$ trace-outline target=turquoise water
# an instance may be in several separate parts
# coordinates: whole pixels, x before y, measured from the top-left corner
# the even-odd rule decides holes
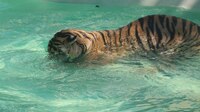
[[[0,112],[90,112],[139,112],[147,111],[152,112],[181,111],[187,111],[196,112],[200,111],[200,56],[190,57],[189,59],[179,58],[172,59],[167,57],[155,56],[131,55],[106,64],[93,64],[87,63],[83,64],[65,63],[47,59],[47,48],[48,40],[52,37],[55,32],[65,28],[76,28],[88,30],[92,30],[113,29],[125,25],[133,20],[146,15],[155,14],[168,14],[186,18],[200,24],[200,12],[193,10],[178,9],[170,7],[144,7],[140,6],[116,7],[101,6],[97,8],[93,4],[88,5],[72,4],[50,2],[46,0],[29,0],[25,1],[15,0],[0,0],[0,90]]]

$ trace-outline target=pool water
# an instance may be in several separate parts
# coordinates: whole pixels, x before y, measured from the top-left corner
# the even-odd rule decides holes
[[[77,28],[87,30],[95,30],[114,29],[127,24],[133,20],[151,14],[167,14],[177,16],[191,20],[196,23],[200,24],[200,12],[193,10],[178,9],[171,7],[151,7],[135,6],[121,7],[101,6],[98,8],[93,4],[88,5],[84,4],[72,4],[52,2],[45,0],[0,0],[0,90],[0,112],[90,112],[140,112],[147,111],[152,112],[181,111],[200,112],[200,56],[184,58],[177,57],[173,58],[151,55],[148,56],[135,54],[127,56],[106,64],[90,63],[81,64],[71,63],[65,63],[54,60],[49,60],[47,56],[47,46],[48,42],[57,31],[67,28]]]

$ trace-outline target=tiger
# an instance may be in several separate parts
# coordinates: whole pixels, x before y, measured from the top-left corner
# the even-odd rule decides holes
[[[129,23],[128,25],[120,27],[117,29],[111,30],[89,31],[82,30],[78,29],[65,29],[58,32],[54,35],[52,39],[49,40],[48,47],[48,53],[51,55],[61,55],[65,57],[67,61],[71,62],[79,60],[88,58],[93,59],[102,53],[109,53],[107,52],[116,53],[123,53],[123,51],[131,51],[160,52],[164,52],[168,50],[172,50],[175,52],[193,49],[199,49],[200,41],[200,26],[197,24],[188,20],[179,17],[166,15],[149,15],[144,17],[143,17]]]

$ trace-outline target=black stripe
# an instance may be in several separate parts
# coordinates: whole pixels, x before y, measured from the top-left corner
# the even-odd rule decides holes
[[[94,45],[95,45],[95,44],[97,40],[96,35],[90,32],[87,33],[89,34],[93,37],[92,41]]]
[[[193,26],[193,23],[190,23],[189,35],[190,34],[191,34]]]
[[[54,51],[58,51],[58,50],[54,45],[50,44],[49,44],[48,48],[48,52],[51,52],[52,54],[51,49],[53,49]]]
[[[144,31],[143,25],[144,23],[144,18],[140,18],[139,21],[140,24],[143,31]]]
[[[148,47],[151,49],[152,48],[150,42],[150,34],[148,28],[146,28],[146,36],[148,44]]]
[[[128,27],[128,32],[129,40],[129,44],[132,45],[132,49],[135,49],[134,44],[133,36],[131,36],[131,29],[133,26],[133,22],[131,22]]]
[[[160,23],[163,28],[164,28],[164,22],[165,16],[164,15],[160,15],[159,18]]]
[[[108,37],[110,38],[111,34],[110,34],[109,30],[105,30],[105,32],[106,32]]]
[[[186,20],[182,20],[182,31],[185,32],[186,22]]]
[[[198,27],[198,38],[200,38],[200,26],[196,26]]]
[[[166,18],[166,27],[169,32],[171,32],[169,20],[169,18]]]
[[[107,45],[107,43],[106,43],[104,34],[100,31],[97,32],[100,33],[102,39],[104,43],[104,45]]]
[[[169,33],[170,37],[168,38],[170,38],[168,42],[167,43],[171,42],[174,38],[175,36],[175,31],[176,33],[175,28],[176,26],[174,28],[173,26],[171,30],[169,25],[170,23],[169,22],[169,18],[167,18],[166,21],[166,27]],[[177,25],[176,22],[175,24],[173,20],[173,24],[176,25]]]
[[[105,31],[107,34],[108,37],[107,40],[109,37],[110,41],[110,46],[111,48],[112,40],[111,38],[112,38],[109,30],[105,30]]]
[[[199,33],[198,32],[198,26],[195,25],[194,27],[196,27],[195,30],[196,28],[194,37],[197,37]]]
[[[119,38],[120,46],[122,46],[122,39],[121,35],[122,31],[123,28],[119,28]]]
[[[113,30],[109,30],[109,32],[113,35],[110,35],[111,40],[111,44],[112,46],[112,41],[115,41],[113,40],[115,37],[115,31]]]
[[[200,26],[198,26],[198,32],[200,35]]]
[[[51,43],[55,45],[56,45],[65,44],[59,40],[55,39],[57,38],[52,38],[52,42]]]
[[[117,42],[116,35],[116,31],[113,31],[114,35],[115,46],[117,47]]]
[[[175,32],[177,23],[171,23],[172,25],[172,30],[170,34],[171,34],[172,39],[174,39],[175,35],[176,30]]]
[[[198,34],[198,30],[195,35],[195,37],[197,37],[199,33]]]
[[[127,30],[125,33],[126,43],[129,44],[129,32],[130,34],[128,26],[129,28],[129,25],[128,25],[124,27],[127,27],[128,32]]]
[[[158,26],[157,24],[156,26],[156,30],[158,37],[157,36],[158,40],[156,46],[156,48],[159,48],[159,45],[162,39],[162,32],[161,32],[159,27]]]
[[[81,35],[90,40],[92,39],[88,37],[87,34],[87,33],[79,31],[76,31],[81,34],[83,34]]]
[[[173,17],[172,18],[173,23],[176,27],[177,23],[177,19],[179,18]]]
[[[155,48],[152,41],[149,30],[150,29],[146,28],[147,34],[146,32],[147,36],[147,37],[149,48],[155,49]]]
[[[155,16],[149,16],[148,19],[148,26],[152,33],[153,35],[154,33],[154,27],[155,21],[154,23],[154,18],[153,17]]]
[[[95,40],[96,40],[96,38],[95,34],[91,33],[88,34],[92,35]]]
[[[111,43],[111,36],[109,30],[105,30],[106,34],[107,32],[107,36],[108,38],[106,39],[110,39],[109,42],[110,40],[110,45]]]
[[[145,50],[141,40],[139,34],[138,33],[137,26],[136,24],[135,31],[135,35],[139,46],[144,50]]]

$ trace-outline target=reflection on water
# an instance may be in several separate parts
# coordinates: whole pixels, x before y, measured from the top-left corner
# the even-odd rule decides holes
[[[130,22],[133,18],[138,18],[144,15],[156,13],[167,13],[173,15],[177,15],[188,18],[200,24],[198,14],[191,12],[183,12],[182,10],[165,7],[156,8],[142,7],[137,6],[133,7],[110,8],[108,7],[96,9],[93,5],[78,5],[55,3],[45,1],[44,5],[43,2],[30,0],[34,7],[38,6],[36,10],[33,6],[29,11],[27,2],[22,2],[23,8],[19,3],[15,5],[15,1],[10,1],[2,0],[0,4],[7,4],[2,6],[5,12],[0,12],[0,33],[0,93],[0,112],[14,112],[35,111],[39,112],[50,111],[92,111],[146,111],[196,111],[200,110],[200,93],[199,56],[194,56],[186,59],[178,55],[172,57],[164,55],[146,54],[141,53],[132,55],[128,55],[108,63],[66,63],[59,61],[49,59],[46,51],[48,41],[54,33],[64,28],[80,28],[90,30],[94,30],[116,28]],[[186,15],[179,15],[184,13]],[[83,10],[78,9],[83,8]]]

